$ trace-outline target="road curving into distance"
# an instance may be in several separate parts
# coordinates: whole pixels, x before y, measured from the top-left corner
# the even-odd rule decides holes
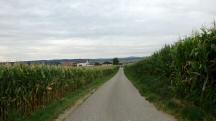
[[[175,119],[171,116],[162,112],[157,110],[154,106],[154,105],[145,100],[139,93],[138,91],[126,77],[123,71],[123,68],[120,68],[118,72],[112,79],[108,81],[103,85],[93,94],[82,104],[76,109],[69,113],[69,114],[65,119],[65,121],[175,121]]]

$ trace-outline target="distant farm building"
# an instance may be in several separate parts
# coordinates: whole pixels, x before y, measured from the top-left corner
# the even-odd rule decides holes
[[[80,60],[77,64],[77,66],[90,66],[90,64],[88,60]]]
[[[76,67],[77,65],[77,67],[82,66],[91,66],[88,60],[84,59],[80,59],[78,60],[69,61],[67,60],[68,61],[63,61],[62,64],[64,66],[72,66]]]

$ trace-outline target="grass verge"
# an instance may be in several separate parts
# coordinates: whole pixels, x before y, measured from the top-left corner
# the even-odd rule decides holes
[[[59,114],[63,113],[66,109],[70,108],[73,104],[83,96],[87,94],[90,91],[97,88],[98,87],[113,77],[116,73],[115,73],[110,76],[104,77],[103,79],[97,80],[90,84],[86,86],[84,86],[78,90],[74,92],[70,92],[66,94],[66,96],[60,99],[54,101],[48,105],[42,108],[35,112],[33,112],[30,116],[17,119],[19,121],[52,121],[58,117],[59,115]]]
[[[194,105],[188,101],[181,100],[173,96],[173,95],[170,90],[171,90],[169,86],[166,82],[167,80],[166,78],[160,75],[154,75],[144,74],[143,72],[142,76],[135,76],[133,72],[132,71],[128,69],[124,69],[125,73],[127,77],[139,91],[141,95],[145,97],[145,99],[153,103],[158,109],[168,113],[174,116],[179,121],[214,121],[216,120],[208,111],[204,110],[200,107],[198,107]]]

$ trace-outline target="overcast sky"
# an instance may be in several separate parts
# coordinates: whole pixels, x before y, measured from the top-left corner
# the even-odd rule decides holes
[[[0,61],[11,61],[30,60],[47,59],[70,58],[94,58],[115,57],[138,56],[146,56],[151,54],[166,44],[174,43],[179,38],[191,33],[192,30],[199,29],[202,25],[206,25],[212,23],[216,16],[216,0],[0,0]]]

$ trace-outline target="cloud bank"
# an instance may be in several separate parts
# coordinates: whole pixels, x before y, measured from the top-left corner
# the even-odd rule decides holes
[[[26,60],[45,59],[68,58],[90,58],[113,57],[138,56],[146,56],[151,54],[166,44],[174,43],[178,38],[189,34],[192,30],[197,29],[203,25],[211,23],[216,17],[216,0],[192,0],[188,1],[176,0],[121,0],[39,0],[35,1],[25,0],[0,0],[0,61],[15,61]]]

